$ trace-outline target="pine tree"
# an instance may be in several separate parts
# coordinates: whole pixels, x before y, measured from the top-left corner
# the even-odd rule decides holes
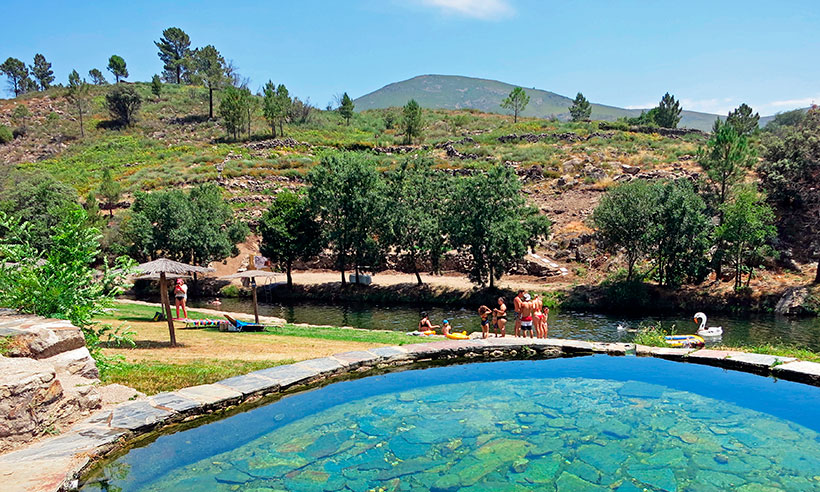
[[[175,81],[178,85],[182,82],[183,72],[191,54],[190,45],[190,38],[182,29],[175,27],[171,27],[164,30],[160,40],[154,42],[159,50],[158,56],[164,64],[164,70],[168,73],[174,74]]]
[[[121,185],[113,179],[110,168],[105,168],[103,171],[101,182],[98,190],[99,194],[103,199],[106,207],[109,211],[109,216],[113,218],[113,209],[118,205],[122,192]]]
[[[345,119],[349,126],[354,110],[354,104],[352,100],[345,91],[342,97],[340,106],[339,107],[339,112],[341,116]]]
[[[55,78],[51,69],[51,63],[48,63],[43,55],[38,53],[34,58],[34,63],[30,68],[33,75],[38,82],[41,90],[45,90],[50,87]]]
[[[119,83],[120,79],[124,79],[128,77],[128,73],[125,60],[121,57],[117,55],[112,55],[109,59],[108,70],[112,72],[115,77],[115,83]]]
[[[108,84],[108,83],[103,74],[99,69],[95,68],[89,70],[89,76],[91,79],[91,83],[95,85],[104,85]]]
[[[654,118],[658,126],[665,128],[676,128],[679,122],[680,122],[682,109],[678,101],[671,95],[667,92],[661,100]]]
[[[2,64],[0,64],[0,72],[7,76],[13,93],[15,97],[26,92],[26,85],[24,81],[28,79],[29,72],[24,62],[15,58],[10,57]]]
[[[77,111],[81,133],[81,137],[84,137],[83,115],[87,107],[88,94],[89,90],[88,85],[83,78],[82,80],[77,71],[73,69],[68,78],[68,91],[66,96],[69,101],[73,104]]]
[[[742,136],[751,135],[758,127],[760,117],[758,113],[752,114],[752,108],[744,103],[737,108],[729,113],[727,118],[726,123],[734,127],[738,134]]]
[[[583,121],[589,119],[592,111],[591,105],[580,91],[573,102],[572,106],[569,107],[569,111],[573,122]]]
[[[210,45],[194,50],[192,57],[192,63],[195,73],[195,78],[201,81],[209,89],[209,118],[213,119],[213,91],[221,88],[228,81],[227,70],[227,65],[225,60],[215,47]]]
[[[530,98],[522,88],[516,86],[502,102],[500,106],[503,108],[512,110],[514,117],[514,123],[517,123],[517,119],[520,114],[526,107],[529,102]]]
[[[405,137],[405,144],[411,144],[414,138],[418,138],[421,137],[423,126],[422,110],[419,104],[412,98],[404,107],[403,110]]]
[[[161,95],[162,89],[162,83],[159,76],[155,74],[152,79],[151,88],[152,92],[157,98],[158,101]]]

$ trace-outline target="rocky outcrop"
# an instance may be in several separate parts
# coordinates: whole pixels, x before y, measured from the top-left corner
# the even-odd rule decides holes
[[[276,138],[252,142],[245,145],[245,147],[251,150],[260,150],[284,148],[307,147],[312,147],[306,142],[301,142],[289,137],[284,138]]]
[[[785,291],[775,306],[775,313],[780,315],[795,316],[809,314],[810,310],[805,307],[810,298],[810,291],[805,287],[794,287]]]
[[[54,432],[62,420],[73,420],[101,406],[101,399],[97,388],[99,373],[95,363],[88,350],[81,330],[67,321],[21,315],[9,310],[1,310],[0,315],[0,335],[3,341],[4,355],[0,357],[0,452],[46,433]]]
[[[546,140],[556,140],[568,142],[580,142],[589,140],[593,138],[600,138],[609,139],[615,134],[611,132],[594,132],[585,136],[570,132],[563,132],[561,133],[545,133],[535,134],[529,133],[519,135],[515,133],[501,136],[496,139],[501,143],[514,143],[524,141],[524,142],[533,143]]]
[[[672,138],[677,138],[688,135],[700,135],[705,136],[709,134],[700,130],[688,128],[666,128],[650,126],[630,126],[625,130],[631,132],[653,134],[658,134],[665,137]],[[600,130],[624,130],[624,125],[602,121],[597,124]]]

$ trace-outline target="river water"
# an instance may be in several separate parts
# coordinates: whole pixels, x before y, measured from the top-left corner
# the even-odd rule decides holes
[[[315,325],[346,326],[367,329],[389,330],[409,332],[416,329],[421,310],[428,313],[433,324],[440,324],[443,319],[448,319],[455,331],[480,331],[479,318],[474,309],[447,307],[382,306],[365,304],[279,303],[260,303],[258,314],[283,318],[291,323],[303,323]],[[820,350],[820,318],[791,319],[772,315],[744,316],[717,315],[709,318],[708,326],[722,326],[724,330],[722,342],[731,345],[773,343],[793,344],[816,351]],[[676,333],[694,333],[697,327],[692,318],[683,315],[663,316],[650,316],[638,318],[579,312],[552,310],[549,319],[549,336],[559,338],[602,341],[631,341],[634,332],[642,323],[661,321],[667,330],[674,324]],[[243,299],[224,299],[221,308],[226,311],[253,313],[251,301]],[[190,306],[207,307],[193,301]],[[619,324],[627,330],[618,330]]]

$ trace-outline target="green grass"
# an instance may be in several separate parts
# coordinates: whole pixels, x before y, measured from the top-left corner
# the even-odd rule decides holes
[[[183,364],[172,364],[154,361],[144,361],[137,363],[119,363],[107,372],[106,383],[118,383],[129,386],[149,395],[185,387],[212,383],[227,378],[279,365],[294,363],[294,360],[260,361],[214,360],[193,360],[189,363]]]
[[[718,348],[726,350],[735,350],[752,353],[796,358],[801,360],[815,362],[820,362],[820,353],[799,347],[795,345],[772,343],[766,343],[768,344],[729,346],[723,346]]]
[[[423,342],[440,341],[426,337],[411,337],[402,332],[392,332],[376,331],[325,326],[321,327],[307,327],[288,324],[281,327],[267,327],[264,332],[268,334],[339,341],[359,342],[390,345],[402,345]]]
[[[116,302],[110,314],[100,317],[107,319],[112,318],[117,320],[126,322],[131,321],[149,321],[160,308],[156,306],[137,304],[126,302]],[[213,318],[215,315],[202,313],[194,310],[188,309],[188,317],[191,319],[202,319]],[[172,305],[172,312],[175,313],[174,306]]]

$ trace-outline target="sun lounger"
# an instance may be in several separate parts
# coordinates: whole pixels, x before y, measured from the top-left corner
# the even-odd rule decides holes
[[[230,323],[228,321],[220,319],[185,319],[185,329],[195,329],[209,327],[217,327],[220,331],[224,331],[222,328],[223,325],[227,325]]]
[[[233,318],[227,315],[224,315],[230,324],[226,327],[226,331],[233,331],[238,332],[242,331],[249,332],[258,332],[264,330],[264,325],[252,323],[244,322]],[[221,327],[220,331],[224,331]]]

